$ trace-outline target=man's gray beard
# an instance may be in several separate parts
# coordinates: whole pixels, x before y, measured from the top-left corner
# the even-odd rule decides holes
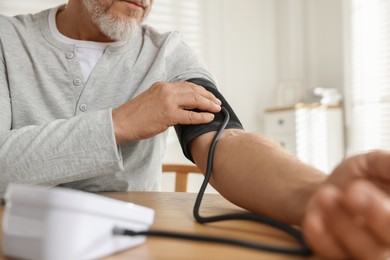
[[[139,28],[138,22],[134,19],[126,20],[127,21],[122,20],[118,20],[111,17],[103,13],[101,16],[97,18],[95,22],[99,28],[102,33],[113,40],[117,41],[128,40],[134,37]]]
[[[116,41],[128,40],[134,37],[140,26],[136,20],[132,18],[127,20],[120,20],[113,17],[104,13],[98,2],[94,0],[83,0],[83,3],[92,19],[92,20],[98,27],[103,34],[113,40]]]

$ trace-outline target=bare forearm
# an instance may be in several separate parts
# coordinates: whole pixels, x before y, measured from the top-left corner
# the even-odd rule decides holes
[[[222,136],[216,147],[211,184],[224,196],[232,202],[251,211],[269,216],[293,224],[301,224],[307,201],[312,194],[325,179],[325,175],[318,171],[300,162],[284,151],[271,141],[258,134],[250,133],[239,130],[227,130]],[[215,133],[209,133],[195,140],[192,145],[192,153],[197,164],[201,169],[205,170],[207,150]]]

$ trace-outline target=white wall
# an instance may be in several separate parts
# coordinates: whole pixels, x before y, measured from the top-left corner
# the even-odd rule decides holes
[[[239,5],[235,0],[218,0],[206,1],[207,17],[204,22],[208,30],[206,42],[206,61],[217,78],[220,88],[239,116],[246,129],[253,131],[262,131],[262,112],[265,108],[276,105],[277,85],[280,81],[292,79],[301,79],[306,89],[319,86],[337,88],[342,92],[343,84],[343,39],[342,0],[242,0]]]
[[[343,18],[343,1],[337,0],[306,0],[306,14],[307,20],[305,25],[307,32],[306,36],[309,44],[309,52],[307,55],[307,74],[309,87],[318,86],[334,88],[338,88],[342,93],[344,86],[344,57]]]
[[[276,0],[277,4],[277,11],[276,15],[278,32],[278,80],[297,79],[302,80],[305,89],[319,87],[338,88],[342,93],[344,84],[343,73],[343,1],[337,0]]]
[[[261,111],[266,107],[272,105],[272,100],[275,95],[276,71],[275,5],[273,0],[245,0],[238,3],[234,0],[212,0],[208,5],[208,40],[211,44],[206,59],[211,69],[215,73],[221,90],[238,115],[246,129],[253,131],[260,131],[262,127]]]

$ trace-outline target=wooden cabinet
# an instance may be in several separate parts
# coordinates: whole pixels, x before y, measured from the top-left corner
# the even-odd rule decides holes
[[[264,133],[273,139],[286,149],[295,155],[301,160],[325,172],[330,173],[333,168],[344,158],[344,136],[343,111],[341,106],[325,106],[317,104],[298,104],[291,107],[286,107],[270,108],[265,111],[264,128]]]

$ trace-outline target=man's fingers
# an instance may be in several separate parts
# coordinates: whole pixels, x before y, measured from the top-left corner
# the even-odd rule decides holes
[[[177,124],[191,125],[196,124],[205,124],[209,123],[214,120],[215,116],[211,113],[201,112],[197,112],[185,110],[182,110],[177,113],[176,120],[178,121],[174,123]]]
[[[192,83],[186,82],[180,82],[170,83],[158,82],[153,85],[152,90],[154,94],[161,101],[159,102],[165,103],[168,108],[172,108],[176,110],[176,108],[188,110],[197,109],[214,113],[220,112],[221,108],[221,101],[203,87]],[[178,111],[173,111],[175,113]]]
[[[216,113],[220,112],[221,108],[221,106],[206,98],[196,93],[191,93],[188,95],[183,93],[180,97],[178,104],[180,108],[190,110],[194,109],[198,109],[203,111],[207,111],[211,112]]]
[[[178,99],[178,104],[181,108],[190,110],[191,109],[197,109],[211,112],[215,113],[220,112],[221,108],[221,101],[214,96],[213,94],[202,87],[188,82],[188,86],[185,85],[186,89],[180,88],[177,95]]]
[[[362,226],[366,226],[377,238],[390,248],[390,200],[388,196],[369,182],[363,181],[358,181],[353,184],[345,191],[346,195],[342,201],[344,206],[353,214],[357,216],[357,220],[361,222]]]
[[[390,152],[386,151],[382,151],[378,150],[379,151],[373,151],[365,154],[358,155],[354,157],[360,158],[361,163],[357,164],[363,168],[359,170],[366,175],[363,177],[369,177],[375,179],[381,180],[390,181],[390,175],[388,171],[390,168]],[[354,158],[351,159],[354,160]]]
[[[313,251],[318,255],[327,259],[344,259],[348,257],[347,253],[339,244],[334,237],[332,233],[329,232],[328,228],[325,224],[324,216],[321,211],[318,207],[318,201],[322,199],[320,194],[316,194],[308,211],[306,214],[305,220],[303,226],[303,232],[306,240],[309,244]]]
[[[202,86],[201,86],[191,83],[188,84],[194,89],[194,91],[198,93],[207,99],[209,99],[214,103],[218,105],[221,105],[222,103],[219,99],[214,96],[211,92],[207,90]]]
[[[374,237],[370,231],[365,228],[355,216],[354,214],[351,214],[343,207],[341,202],[343,195],[340,190],[332,186],[328,186],[321,191],[322,199],[318,201],[324,215],[324,218],[327,229],[333,235],[335,239],[348,253],[348,254],[356,259],[384,259],[388,252],[386,245],[382,243]]]

